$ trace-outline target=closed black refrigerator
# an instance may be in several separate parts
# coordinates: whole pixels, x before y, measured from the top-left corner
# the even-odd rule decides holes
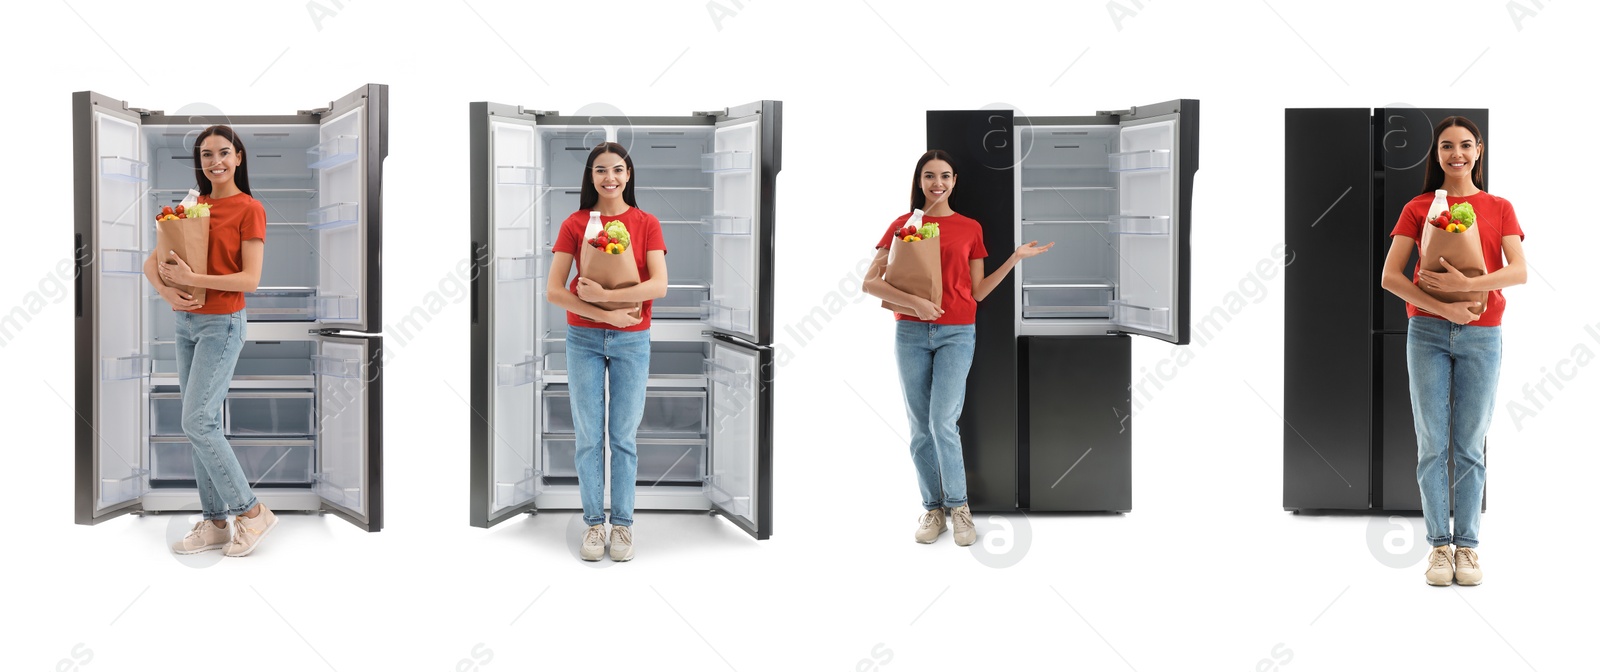
[[[1285,111],[1285,241],[1293,260],[1285,268],[1283,506],[1290,511],[1418,511],[1422,504],[1416,479],[1417,451],[1406,365],[1406,303],[1380,287],[1380,274],[1391,243],[1389,235],[1406,203],[1421,194],[1433,126],[1450,115],[1465,116],[1478,125],[1488,143],[1488,110],[1398,107],[1374,108],[1289,109]],[[1415,251],[1404,268],[1409,279],[1417,261]]]
[[[960,425],[971,508],[975,511],[1127,512],[1132,508],[1131,334],[1183,345],[1189,340],[1189,243],[1193,178],[1198,166],[1199,101],[1176,100],[1082,116],[1026,117],[1009,110],[928,111],[927,147],[950,151],[959,172],[951,207],[983,224],[987,272],[993,272],[1022,241],[1056,242],[1054,249],[1020,264],[977,308],[977,344]]]

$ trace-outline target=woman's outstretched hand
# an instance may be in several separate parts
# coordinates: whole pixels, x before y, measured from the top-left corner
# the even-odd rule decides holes
[[[1026,259],[1043,253],[1049,250],[1054,245],[1053,241],[1043,246],[1039,246],[1036,240],[1020,246],[1016,249],[1015,256],[1020,260]]]

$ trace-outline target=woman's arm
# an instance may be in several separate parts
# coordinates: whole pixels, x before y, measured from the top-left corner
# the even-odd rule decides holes
[[[668,274],[663,250],[649,250],[647,254],[646,263],[650,279],[630,287],[617,289],[605,289],[597,283],[580,276],[577,287],[579,299],[588,302],[639,302],[658,299],[666,296],[668,283]]]
[[[1502,268],[1490,273],[1473,277],[1467,277],[1441,258],[1445,271],[1420,271],[1421,282],[1424,286],[1444,291],[1491,291],[1527,283],[1527,270],[1520,237],[1515,235],[1502,237],[1502,249],[1506,262]]]
[[[942,309],[928,300],[913,295],[896,288],[884,279],[889,253],[888,249],[879,249],[871,263],[863,281],[862,290],[867,294],[888,302],[912,308],[920,319],[929,320],[936,319],[943,314]]]
[[[1478,318],[1469,309],[1475,302],[1466,301],[1444,304],[1408,280],[1404,274],[1404,267],[1415,245],[1414,239],[1403,235],[1395,235],[1393,239],[1380,276],[1381,287],[1412,305],[1445,318],[1457,324],[1465,324]]]
[[[563,309],[591,320],[621,326],[632,326],[640,319],[628,317],[631,322],[619,325],[615,320],[620,319],[618,313],[626,314],[631,311],[609,311],[582,300],[567,288],[566,283],[572,270],[573,258],[571,254],[564,252],[555,252],[552,261],[547,283],[546,297],[548,302]]]
[[[255,292],[259,284],[264,255],[264,240],[252,238],[242,242],[241,247],[242,270],[236,273],[221,275],[210,275],[196,272],[186,263],[174,253],[170,257],[177,262],[173,264],[157,264],[161,279],[170,284],[193,286],[224,291],[243,292]]]
[[[971,270],[974,301],[981,301],[997,286],[1003,281],[1006,276],[1021,260],[1034,256],[1050,249],[1054,242],[1039,247],[1035,240],[1021,246],[993,273],[985,276],[982,258],[971,260]]]
[[[201,302],[194,301],[192,296],[164,283],[160,277],[159,266],[155,259],[155,253],[153,250],[144,263],[143,272],[147,280],[157,292],[161,296],[175,309],[188,311],[204,306]]]

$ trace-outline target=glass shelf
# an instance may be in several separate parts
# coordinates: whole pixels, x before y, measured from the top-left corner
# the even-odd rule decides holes
[[[1118,188],[1109,186],[1086,186],[1064,187],[1044,187],[1037,186],[1033,187],[1021,187],[1022,192],[1047,191],[1114,191]]]
[[[359,138],[354,135],[339,135],[315,146],[307,150],[307,167],[313,169],[329,169],[344,165],[356,159],[359,151]]]
[[[709,232],[714,235],[734,235],[745,236],[750,234],[752,229],[752,218],[746,217],[719,215],[713,215],[706,220]]]
[[[1105,224],[1109,221],[1106,219],[1025,219],[1020,223],[1025,226],[1032,225],[1050,225],[1073,224]]]
[[[496,183],[503,185],[522,185],[543,186],[543,167],[523,165],[504,165],[496,167]]]
[[[1109,155],[1109,168],[1111,172],[1124,172],[1157,171],[1170,169],[1171,150],[1161,149],[1114,153]]]
[[[1168,327],[1170,309],[1162,307],[1152,307],[1142,306],[1114,299],[1111,303],[1114,313],[1116,322],[1121,325],[1164,332]]]
[[[701,309],[702,319],[715,328],[736,332],[747,333],[751,332],[751,311],[747,309],[736,308],[724,305],[713,300],[709,300],[701,302]]]
[[[145,183],[148,179],[149,163],[119,156],[101,156],[100,161],[101,176],[106,179],[114,181],[132,183]]]
[[[1113,226],[1113,233],[1124,235],[1166,236],[1170,233],[1170,216],[1138,216],[1118,215],[1111,218]]]
[[[753,153],[746,151],[726,151],[705,154],[701,155],[701,170],[705,173],[743,172],[749,172],[752,167]]]
[[[140,250],[114,249],[102,249],[100,256],[100,268],[102,273],[109,274],[142,274],[144,261],[148,257],[148,253]]]
[[[143,378],[150,376],[151,359],[149,355],[143,354],[135,354],[121,357],[102,357],[101,362],[101,380],[129,380]]]
[[[512,364],[497,364],[496,369],[496,382],[499,387],[514,387],[534,383],[540,381],[540,371],[537,359],[531,359],[523,362]]]
[[[355,224],[359,219],[359,205],[355,203],[338,203],[311,210],[307,214],[307,225],[310,230],[323,230],[339,228]]]

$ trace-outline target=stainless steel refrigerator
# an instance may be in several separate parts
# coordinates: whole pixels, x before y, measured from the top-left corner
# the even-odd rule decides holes
[[[1424,172],[1434,125],[1450,115],[1463,115],[1478,125],[1487,144],[1489,115],[1486,109],[1400,108],[1285,109],[1285,242],[1294,259],[1285,269],[1283,505],[1286,510],[1420,511],[1421,499],[1416,477],[1417,449],[1406,362],[1406,303],[1380,287],[1380,273],[1391,244],[1390,234],[1407,202],[1423,193]],[[1414,249],[1404,271],[1409,280],[1417,263]]]
[[[212,124],[230,124],[240,135],[253,196],[264,204],[267,217],[265,258],[259,291],[246,295],[247,337],[224,403],[224,429],[258,499],[275,510],[331,512],[370,532],[383,526],[381,336],[382,163],[387,153],[387,85],[368,84],[317,109],[265,115],[171,115],[89,91],[73,93],[75,308],[75,519],[89,525],[126,513],[199,510],[190,447],[182,432],[172,309],[146,282],[141,269],[155,242],[154,214],[164,205],[178,204],[196,181],[191,149],[198,132]]]
[[[653,303],[650,372],[643,419],[637,434],[638,460],[636,510],[712,510],[760,540],[772,532],[773,265],[775,182],[781,163],[782,102],[761,101],[711,112],[629,119],[570,116],[489,102],[471,103],[471,257],[474,261],[471,321],[471,524],[485,528],[524,512],[581,509],[574,464],[575,442],[565,360],[565,311],[549,304],[544,297],[553,242],[564,218],[578,209],[580,182],[588,152],[601,141],[619,142],[630,152],[639,207],[659,219],[667,248],[668,294]]]
[[[1199,101],[1176,100],[1081,116],[1023,117],[1010,110],[930,111],[927,117],[928,147],[950,151],[959,171],[951,207],[983,224],[987,272],[993,272],[1023,241],[1056,242],[1052,250],[1022,263],[977,309],[977,346],[960,423],[971,508],[976,511],[1130,511],[1132,504],[1131,335],[1143,336],[1181,345],[1189,340],[1189,246],[1193,177],[1198,167]]]

